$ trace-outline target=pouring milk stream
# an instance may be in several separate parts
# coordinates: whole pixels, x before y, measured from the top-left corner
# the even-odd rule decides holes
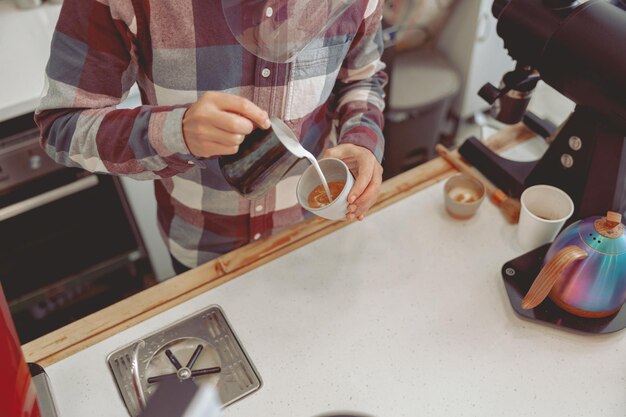
[[[307,158],[315,168],[319,176],[330,203],[333,199],[326,179],[320,167],[318,162],[314,156],[302,146],[291,129],[281,120],[275,117],[270,117],[272,127],[277,137],[286,148],[294,155],[299,158]]]

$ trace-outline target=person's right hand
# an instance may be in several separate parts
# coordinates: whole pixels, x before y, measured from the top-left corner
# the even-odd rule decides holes
[[[188,108],[183,117],[182,128],[185,142],[191,153],[197,157],[209,157],[213,156],[235,154],[246,135],[252,132],[256,125],[265,129],[270,128],[270,122],[267,113],[248,99],[221,92],[207,92]]]

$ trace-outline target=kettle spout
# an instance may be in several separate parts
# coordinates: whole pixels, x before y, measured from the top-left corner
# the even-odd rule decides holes
[[[589,255],[586,251],[575,245],[571,245],[560,250],[542,269],[524,298],[522,302],[522,308],[528,310],[537,306],[546,298],[553,286],[560,277],[562,273],[572,262],[584,259]]]

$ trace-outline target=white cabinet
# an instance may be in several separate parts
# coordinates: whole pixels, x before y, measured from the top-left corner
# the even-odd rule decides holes
[[[0,122],[34,111],[40,100],[41,94],[44,88],[44,72],[48,60],[52,35],[60,10],[60,6],[46,2],[43,6],[27,10],[18,9],[11,0],[0,0]]]
[[[473,115],[474,112],[488,108],[488,104],[476,94],[487,81],[498,86],[504,73],[514,68],[514,63],[504,48],[502,39],[496,33],[497,20],[492,16],[491,9],[494,0],[459,0],[438,40],[438,47],[460,72],[462,86],[459,95],[452,108],[453,113],[463,120]]]

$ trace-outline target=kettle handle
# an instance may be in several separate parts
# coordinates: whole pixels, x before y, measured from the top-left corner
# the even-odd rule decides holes
[[[575,245],[570,245],[560,250],[542,269],[524,298],[522,302],[522,308],[527,310],[536,307],[545,299],[565,268],[575,261],[581,260],[589,256],[586,251]]]

